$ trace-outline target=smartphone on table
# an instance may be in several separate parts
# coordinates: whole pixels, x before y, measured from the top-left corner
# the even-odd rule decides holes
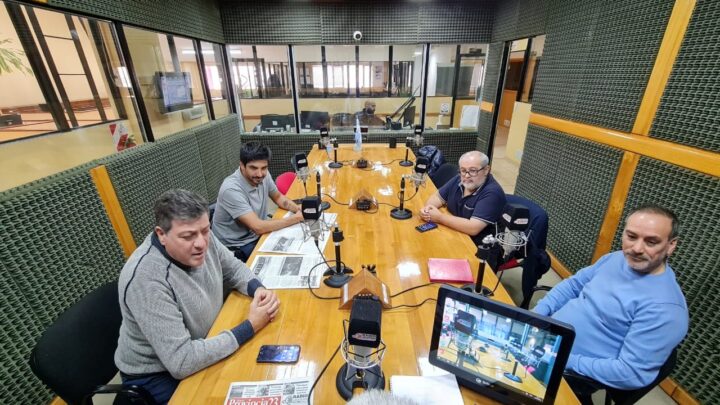
[[[436,223],[430,222],[426,222],[426,223],[416,226],[416,228],[420,233],[424,232],[437,228],[438,225]]]
[[[300,345],[263,345],[260,349],[257,358],[257,363],[296,363],[299,359],[300,349]]]

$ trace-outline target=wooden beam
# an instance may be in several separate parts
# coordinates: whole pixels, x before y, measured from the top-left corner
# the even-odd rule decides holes
[[[639,155],[631,152],[625,152],[623,156],[611,194],[609,202],[596,244],[592,259],[593,263],[605,254],[609,253],[615,236],[616,230],[620,224],[620,219],[622,215],[636,167],[639,161]]]
[[[634,153],[714,176],[720,178],[720,153],[712,152],[636,134],[622,132],[535,113],[531,113],[529,122],[531,124],[554,130]]]
[[[573,274],[553,253],[548,250],[546,250],[551,260],[551,266],[554,271],[563,279],[571,277]]]
[[[105,165],[100,165],[90,170],[90,174],[97,189],[111,223],[120,243],[126,258],[130,256],[137,247],[119,202]]]
[[[632,132],[641,135],[648,135],[654,119],[677,56],[695,6],[696,0],[676,0],[670,17],[642,100],[640,106]]]

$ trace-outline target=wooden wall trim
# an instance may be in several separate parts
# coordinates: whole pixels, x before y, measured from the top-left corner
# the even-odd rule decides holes
[[[609,202],[596,244],[592,259],[593,263],[605,254],[609,253],[614,239],[616,230],[620,224],[620,220],[622,215],[635,171],[639,161],[639,155],[631,152],[625,152],[623,156],[611,194]]]
[[[90,174],[99,194],[111,223],[120,243],[126,258],[130,256],[137,247],[111,181],[105,165],[100,165],[90,170]]]
[[[551,260],[551,268],[563,279],[571,277],[573,274],[552,252],[548,250],[546,250]]]
[[[670,75],[694,9],[696,0],[676,0],[670,17],[641,103],[632,132],[641,135],[648,135]]]
[[[645,136],[613,130],[544,115],[536,113],[531,113],[529,122],[531,124],[554,130],[617,148],[626,151],[632,152],[713,176],[720,177],[720,154],[701,149],[678,144]]]

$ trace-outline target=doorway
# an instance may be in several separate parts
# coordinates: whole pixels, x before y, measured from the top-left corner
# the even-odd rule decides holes
[[[542,57],[545,39],[545,34],[534,37],[517,39],[507,44],[509,50],[506,64],[503,69],[504,73],[503,85],[498,106],[497,122],[495,124],[494,137],[492,149],[492,163],[494,176],[508,194],[514,193],[517,178],[521,161],[531,111],[535,80]]]

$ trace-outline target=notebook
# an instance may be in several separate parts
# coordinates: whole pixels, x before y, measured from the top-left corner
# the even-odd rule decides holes
[[[456,259],[430,258],[428,261],[428,265],[429,277],[432,282],[446,282],[467,283],[471,283],[474,281],[472,273],[470,269],[470,265],[467,259]]]
[[[390,377],[390,388],[392,393],[397,396],[411,399],[421,404],[436,405],[463,405],[463,399],[456,378],[453,374],[442,374],[444,375],[424,376],[407,376],[395,375]]]

